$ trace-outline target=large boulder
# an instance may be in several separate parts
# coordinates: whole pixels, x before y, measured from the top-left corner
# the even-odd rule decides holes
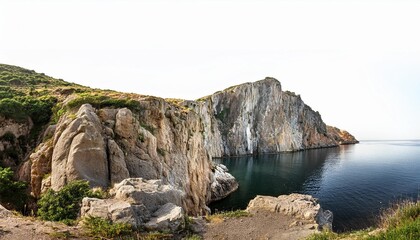
[[[184,196],[184,192],[180,190],[174,188],[173,186],[164,184],[161,180],[147,180],[140,178],[130,178],[124,180],[118,184],[115,184],[114,188],[110,192],[115,195],[114,199],[117,199],[128,202],[131,204],[136,205],[143,204],[150,212],[154,212],[160,208],[163,205],[167,203],[174,203],[175,205],[182,206],[182,199]]]
[[[154,213],[153,214],[151,219],[145,225],[146,229],[153,231],[174,231],[178,229],[180,227],[184,220],[184,216],[182,208],[171,203],[167,203],[160,208]]]
[[[229,173],[227,167],[222,164],[217,164],[215,167],[213,176],[213,180],[211,184],[211,201],[216,201],[224,198],[230,194],[231,193],[238,189],[238,183],[234,177]]]
[[[104,199],[88,198],[84,198],[82,202],[81,215],[84,216],[100,217],[101,218],[110,220],[117,223],[128,223],[136,227],[141,225],[142,221],[138,221],[135,213],[136,207],[131,205],[127,202],[121,201],[114,199]]]
[[[161,180],[147,180],[139,178],[124,179],[121,183],[115,185],[111,190],[112,198],[108,199],[84,198],[82,202],[81,215],[83,217],[88,216],[99,217],[110,220],[114,222],[122,222],[129,223],[135,227],[141,227],[145,226],[150,229],[164,231],[177,229],[183,220],[184,212],[181,206],[183,198],[185,194],[181,191],[176,189],[172,186],[163,184]]]
[[[298,194],[294,193],[289,195],[280,195],[279,197],[263,196],[259,195],[249,202],[248,206],[246,211],[253,213],[264,211],[275,212],[295,217],[295,218],[315,223],[318,225],[318,229],[327,229],[331,230],[332,226],[333,217],[333,213],[331,211],[322,209],[317,199],[309,195]]]

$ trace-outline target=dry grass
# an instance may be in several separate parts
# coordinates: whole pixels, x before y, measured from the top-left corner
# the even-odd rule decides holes
[[[251,215],[251,214],[243,210],[235,210],[237,211],[232,211],[222,212],[211,215],[206,216],[207,221],[211,222],[212,223],[216,223],[216,224],[224,222],[225,219],[228,218],[235,218],[246,217],[250,217]]]
[[[312,235],[307,239],[314,240],[350,239],[387,240],[416,240],[420,239],[420,202],[403,201],[394,205],[382,213],[379,220],[380,221],[379,228],[375,230],[369,229],[346,233],[340,233],[340,234],[329,232],[325,232]]]
[[[381,218],[381,227],[386,229],[390,228],[394,228],[407,222],[413,221],[419,218],[420,216],[420,201],[416,202],[407,201],[403,201],[403,202],[397,204],[382,213]]]

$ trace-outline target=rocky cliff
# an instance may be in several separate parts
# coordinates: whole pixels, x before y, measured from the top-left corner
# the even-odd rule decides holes
[[[315,148],[337,146],[341,142],[358,141],[348,133],[344,136],[339,129],[327,128],[319,113],[314,111],[302,101],[299,95],[286,91],[282,91],[280,82],[273,78],[268,78],[252,83],[247,83],[232,87],[199,100],[194,110],[201,115],[206,129],[204,137],[206,146],[211,156],[222,156],[293,151]]]
[[[181,206],[187,213],[198,214],[207,211],[206,205],[210,202],[224,197],[238,187],[234,179],[223,166],[217,166],[212,163],[212,157],[247,154],[270,153],[336,146],[342,143],[357,142],[352,135],[338,129],[327,127],[319,114],[306,105],[298,95],[282,90],[281,85],[276,79],[269,78],[256,82],[235,86],[195,101],[169,99],[99,90],[66,83],[31,71],[0,64],[0,78],[7,79],[9,86],[4,92],[15,91],[19,96],[8,96],[9,100],[26,107],[32,102],[45,103],[48,96],[48,105],[52,108],[44,112],[52,114],[41,119],[52,119],[49,123],[35,121],[37,127],[33,126],[31,119],[37,116],[37,110],[32,115],[20,117],[19,122],[14,115],[3,113],[4,99],[0,100],[0,113],[3,117],[0,127],[0,164],[7,165],[14,161],[18,169],[18,177],[30,182],[32,195],[37,197],[48,188],[59,189],[72,180],[87,179],[93,187],[107,188],[128,178],[141,178],[145,180],[159,179],[163,183],[183,192]],[[4,154],[17,146],[15,139],[24,139],[37,132],[39,137],[32,137],[34,144],[22,146],[20,156]],[[16,77],[24,76],[23,80],[16,82]]]

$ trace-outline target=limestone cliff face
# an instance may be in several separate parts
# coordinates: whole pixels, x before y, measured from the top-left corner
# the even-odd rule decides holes
[[[348,132],[344,130],[339,129],[335,127],[329,126],[327,126],[328,135],[340,144],[355,144],[360,142],[352,135]]]
[[[271,77],[257,82],[244,84],[232,87],[202,99],[196,110],[203,118],[206,126],[206,132],[205,139],[206,147],[212,156],[236,155],[303,150],[313,148],[337,146],[342,136],[333,137],[328,134],[327,128],[319,113],[314,111],[302,101],[300,97],[292,93],[282,91],[280,83]]]
[[[182,191],[182,201],[180,205],[189,214],[199,214],[205,212],[210,201],[222,198],[238,187],[233,177],[225,171],[217,171],[218,167],[212,163],[212,157],[292,151],[314,148],[335,146],[341,143],[350,143],[355,138],[343,131],[327,127],[318,112],[314,111],[302,101],[300,97],[292,93],[282,91],[280,83],[271,77],[257,82],[238,85],[196,101],[174,100],[135,95],[132,99],[139,103],[140,108],[134,111],[124,108],[95,108],[87,103],[63,115],[56,125],[48,128],[50,138],[46,138],[36,150],[22,169],[28,169],[26,173],[31,182],[32,193],[36,198],[47,188],[59,189],[72,180],[87,179],[92,186],[109,187],[128,178],[141,178],[147,180],[160,179],[162,183]]]
[[[186,196],[183,200],[183,207],[191,213],[201,213],[206,207],[210,194],[211,164],[210,157],[205,150],[202,135],[202,126],[199,116],[193,112],[182,111],[158,98],[151,98],[140,101],[143,109],[141,114],[135,114],[127,108],[117,109],[95,109],[88,104],[82,105],[76,114],[68,114],[59,121],[54,136],[51,166],[51,187],[56,190],[61,188],[69,182],[78,179],[85,179],[89,181],[92,187],[107,187],[128,178],[159,179],[183,191]],[[33,191],[35,196],[39,195],[41,186],[39,178],[32,174],[34,180]],[[40,160],[33,159],[32,163],[44,162]],[[39,169],[33,163],[33,168]],[[47,154],[38,154],[42,157]],[[43,151],[44,147],[38,150]]]

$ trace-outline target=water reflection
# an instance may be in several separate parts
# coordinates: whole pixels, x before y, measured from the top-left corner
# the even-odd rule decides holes
[[[285,153],[272,155],[250,156],[222,159],[224,160],[216,160],[226,165],[230,171],[237,179],[240,186],[238,190],[223,200],[210,205],[213,210],[227,210],[245,208],[249,200],[253,199],[257,195],[270,195],[275,196],[297,192],[302,192],[307,179],[319,179],[321,175],[326,159],[333,158],[339,154],[340,148],[329,148],[327,149],[318,149],[293,153]]]
[[[380,211],[399,199],[412,198],[417,198],[420,193],[420,147],[420,141],[370,141],[355,145],[347,145],[334,148],[311,150],[293,153],[285,153],[274,155],[251,156],[218,160],[229,168],[231,173],[236,177],[240,185],[238,191],[218,202],[211,204],[212,210],[229,210],[246,208],[247,203],[257,195],[267,195],[276,196],[295,192],[313,195],[319,199],[323,207],[334,211],[334,230],[339,231],[364,228],[371,225],[377,217]]]

